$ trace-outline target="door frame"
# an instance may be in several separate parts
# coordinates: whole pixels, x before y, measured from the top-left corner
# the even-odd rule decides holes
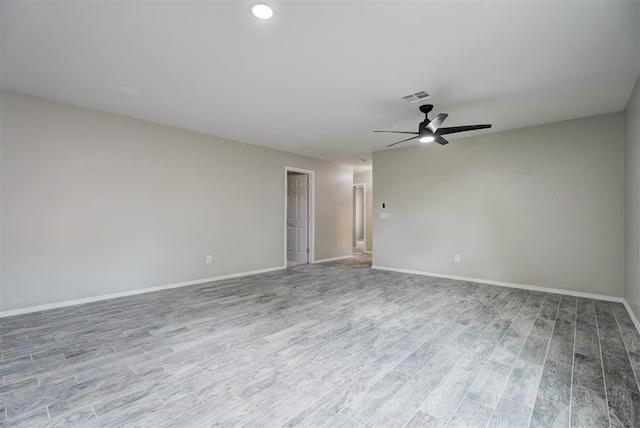
[[[356,188],[363,187],[363,204],[362,208],[363,226],[363,241],[364,245],[363,252],[367,253],[366,252],[366,248],[367,240],[366,241],[367,230],[366,213],[367,215],[366,204],[367,203],[366,196],[367,190],[366,183],[354,183],[353,186],[354,192]],[[355,227],[353,233],[355,238]],[[355,209],[353,214],[355,219]]]
[[[309,185],[308,190],[308,212],[309,218],[307,244],[309,249],[308,262],[309,264],[314,263],[315,259],[315,175],[315,171],[289,166],[284,166],[284,207],[283,216],[284,238],[284,265],[285,269],[288,265],[287,256],[287,221],[288,189],[288,182],[287,178],[288,172],[300,173],[308,175],[308,181]]]

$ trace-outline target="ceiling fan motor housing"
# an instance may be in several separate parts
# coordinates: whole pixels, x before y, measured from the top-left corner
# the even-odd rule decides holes
[[[427,114],[432,111],[434,106],[431,104],[424,104],[419,107],[419,110],[424,113]]]

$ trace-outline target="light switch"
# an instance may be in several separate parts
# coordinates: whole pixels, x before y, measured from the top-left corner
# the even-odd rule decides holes
[[[389,217],[389,213],[387,212],[381,212],[380,214],[380,218],[383,219],[388,219]]]

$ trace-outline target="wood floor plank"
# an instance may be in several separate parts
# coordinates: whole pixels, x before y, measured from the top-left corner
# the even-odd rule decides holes
[[[626,347],[629,352],[640,353],[640,333],[636,328],[629,314],[623,304],[619,303],[615,303],[611,302],[611,307],[617,322]]]
[[[394,371],[389,373],[375,384],[369,388],[344,407],[341,413],[360,424],[364,424],[384,405],[406,384],[411,377],[403,373]]]
[[[322,427],[331,428],[335,427],[336,428],[357,428],[361,425],[341,413],[337,413],[336,415],[324,424],[320,425]]]
[[[428,395],[435,389],[445,376],[445,374],[432,372],[423,368],[411,378],[407,382],[397,393],[380,408],[380,413],[404,424],[408,422],[422,405]]]
[[[242,403],[242,400],[235,396],[231,395],[214,400],[209,401],[204,405],[199,405],[192,407],[185,412],[169,417],[157,426],[159,428],[188,427],[196,427],[213,420],[219,420],[225,414]]]
[[[41,407],[34,410],[18,414],[13,417],[8,417],[4,422],[0,422],[0,426],[13,427],[23,427],[28,428],[42,426],[46,426],[50,424],[50,419],[46,407]]]
[[[547,358],[565,364],[571,365],[573,361],[574,347],[574,335],[569,338],[553,334],[547,353]]]
[[[589,389],[598,393],[603,394],[605,393],[602,363],[599,356],[595,357],[576,353],[575,355],[573,377],[573,384],[580,387]]]
[[[283,425],[286,427],[310,427],[322,425],[332,419],[338,413],[369,388],[365,385],[352,380],[348,380],[342,385],[327,394],[292,418]]]
[[[530,425],[531,428],[561,428],[569,426],[570,416],[570,411],[569,406],[556,401],[548,400],[542,398],[538,398],[534,407]]]
[[[245,426],[280,426],[303,411],[331,391],[331,388],[317,381],[314,381],[298,389],[297,393],[285,398],[269,408],[262,409],[253,416],[250,420],[246,422]]]
[[[364,428],[402,428],[404,425],[380,413],[376,413],[364,426]]]
[[[622,356],[607,353],[603,353],[603,360],[606,388],[606,395],[609,407],[609,413],[612,425],[616,423],[622,426],[629,426],[631,427],[640,426],[640,392],[637,384],[633,378],[633,373],[628,359]]]
[[[470,399],[464,399],[455,413],[447,425],[447,427],[468,428],[482,428],[486,426],[493,413],[492,409],[484,406]]]
[[[511,372],[511,366],[507,366],[490,360],[482,370],[467,393],[467,397],[491,409],[495,409],[500,399],[501,394],[508,379]]]
[[[444,428],[447,424],[446,422],[438,419],[421,411],[418,411],[407,424],[404,428]]]
[[[599,301],[595,301],[594,305],[596,314],[597,324],[599,334],[600,346],[603,353],[607,353],[625,356],[627,353],[622,336],[612,310],[609,302]]]
[[[503,392],[503,397],[521,404],[532,408],[535,403],[540,377],[542,373],[543,366],[525,361],[518,360],[515,365]]]
[[[488,428],[524,428],[528,426],[532,409],[510,400],[502,398],[497,405],[495,410],[488,424]]]
[[[568,406],[570,403],[572,376],[571,365],[547,359],[543,368],[537,395],[538,399],[542,399],[554,401]]]
[[[442,420],[449,420],[466,395],[468,389],[471,385],[477,375],[477,372],[456,367],[447,375],[435,389],[431,392],[422,406],[422,410],[435,417]]]
[[[605,396],[590,390],[574,386],[572,390],[571,423],[571,427],[579,428],[584,427],[609,427],[609,418],[607,402]]]

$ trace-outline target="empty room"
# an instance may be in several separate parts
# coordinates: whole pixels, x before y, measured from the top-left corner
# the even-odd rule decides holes
[[[640,427],[640,0],[549,1],[379,1],[263,0],[177,1],[99,0],[39,1],[1,0],[0,5],[0,426],[17,427]]]

